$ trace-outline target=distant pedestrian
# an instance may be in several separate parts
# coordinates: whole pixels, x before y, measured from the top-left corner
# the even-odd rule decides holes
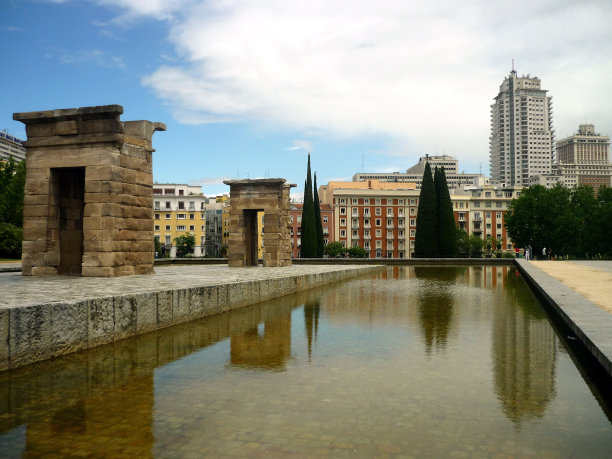
[[[532,249],[530,245],[528,245],[525,250],[525,258],[526,260],[530,260],[531,258]]]
[[[546,247],[543,247],[542,252],[542,257],[544,260],[547,259],[547,251]]]
[[[515,247],[515,252],[516,258],[520,258],[520,250],[518,246]]]

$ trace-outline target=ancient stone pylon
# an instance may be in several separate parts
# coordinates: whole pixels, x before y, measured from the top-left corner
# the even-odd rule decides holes
[[[223,182],[230,186],[230,230],[228,256],[228,263],[229,267],[257,266],[258,262],[257,249],[257,211],[264,211],[263,240],[263,265],[268,267],[291,266],[290,218],[289,214],[290,204],[289,196],[290,188],[297,186],[292,184],[286,184],[286,180],[281,178],[238,180],[228,180]]]
[[[13,118],[26,124],[26,178],[24,204],[24,234],[22,262],[22,275],[72,274],[87,276],[112,276],[154,273],[154,250],[152,181],[152,136],[155,131],[165,131],[165,124],[146,121],[119,121],[124,109],[120,104],[13,114]]]

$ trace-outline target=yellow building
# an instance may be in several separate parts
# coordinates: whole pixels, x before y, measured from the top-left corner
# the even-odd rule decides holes
[[[179,236],[186,234],[192,234],[195,238],[194,256],[204,256],[205,234],[207,197],[203,195],[201,187],[182,184],[155,184],[153,186],[154,206],[154,234],[159,240],[162,245],[162,252],[172,257],[176,257],[176,247],[174,239]],[[162,253],[157,255],[161,257]]]

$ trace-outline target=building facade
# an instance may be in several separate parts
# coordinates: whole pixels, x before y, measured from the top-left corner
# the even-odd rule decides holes
[[[303,203],[292,203],[290,210],[290,230],[292,253],[293,258],[300,258],[301,238],[301,226],[303,207]],[[335,241],[334,236],[334,227],[333,223],[334,219],[333,205],[320,203],[322,224],[324,240],[325,245]]]
[[[557,154],[556,175],[562,176],[561,182],[567,186],[591,185],[596,191],[601,186],[612,187],[612,165],[609,157],[610,137],[596,133],[593,124],[581,124],[577,133],[556,142]]]
[[[417,215],[420,191],[412,184],[396,184],[392,188],[388,183],[382,188],[380,182],[371,181],[371,187],[353,186],[363,182],[333,182],[321,188],[319,194],[325,197],[325,203],[331,206],[333,213],[333,241],[338,241],[346,247],[357,246],[362,247],[370,258],[413,258],[414,254]],[[512,244],[507,235],[504,223],[505,214],[512,199],[520,196],[521,187],[504,187],[487,184],[464,186],[454,189],[451,197],[456,223],[470,235],[474,235],[483,239],[494,238],[500,250],[512,250]]]
[[[226,255],[229,242],[229,208],[230,202],[229,195],[226,194],[215,198],[210,198],[207,205],[205,232],[205,255],[215,258],[221,257]]]
[[[194,256],[203,256],[205,243],[207,208],[209,200],[202,192],[201,187],[182,184],[155,184],[153,186],[154,210],[154,234],[159,240],[162,245],[163,254],[158,254],[158,256],[168,255],[172,257],[176,257],[176,246],[174,239],[179,236],[186,234],[192,234],[195,238]]]
[[[0,132],[0,161],[7,161],[11,158],[18,162],[25,160],[26,156],[26,149],[23,145],[24,141],[20,139],[9,134],[5,129]]]
[[[504,186],[527,186],[531,176],[551,173],[554,159],[554,133],[552,119],[552,98],[547,95],[547,90],[542,89],[540,79],[529,75],[518,77],[514,68],[503,82],[491,108],[490,165],[492,180]]]
[[[449,188],[454,188],[463,185],[472,185],[475,181],[483,184],[485,180],[484,175],[461,172],[458,171],[458,160],[450,156],[444,155],[436,155],[432,156],[426,155],[419,158],[419,162],[410,168],[404,173],[397,172],[385,173],[379,173],[365,172],[354,174],[352,180],[356,182],[371,180],[377,180],[381,182],[408,183],[412,183],[416,184],[416,188],[420,189],[425,166],[428,161],[433,172],[436,166],[444,168]]]

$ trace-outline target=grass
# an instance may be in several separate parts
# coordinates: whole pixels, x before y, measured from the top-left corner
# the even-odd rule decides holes
[[[0,258],[0,263],[5,262],[21,262],[21,259],[4,258]]]

